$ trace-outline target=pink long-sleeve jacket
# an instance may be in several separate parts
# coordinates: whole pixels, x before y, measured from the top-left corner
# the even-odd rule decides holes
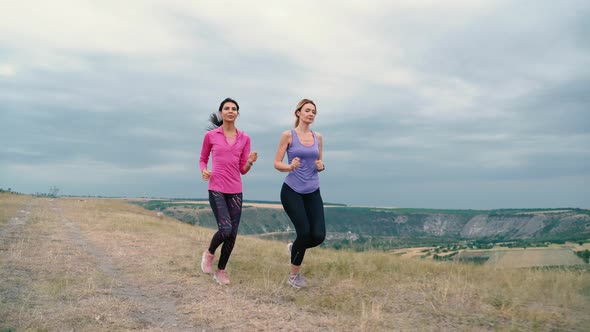
[[[199,164],[201,172],[208,167],[207,166],[210,154],[212,158],[211,177],[209,180],[208,190],[216,191],[228,194],[242,193],[242,186],[241,175],[245,174],[244,167],[248,160],[251,148],[250,136],[236,129],[237,133],[236,139],[233,145],[229,144],[223,132],[222,126],[218,128],[209,131],[204,135]]]

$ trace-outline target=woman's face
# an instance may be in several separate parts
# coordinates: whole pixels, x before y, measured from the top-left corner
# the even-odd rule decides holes
[[[231,102],[225,102],[223,106],[221,111],[220,114],[224,122],[234,122],[237,117],[239,113],[238,112],[237,106],[235,103]]]
[[[317,113],[316,109],[314,105],[310,103],[305,103],[307,104],[304,104],[299,112],[299,120],[303,122],[311,124],[314,120]]]

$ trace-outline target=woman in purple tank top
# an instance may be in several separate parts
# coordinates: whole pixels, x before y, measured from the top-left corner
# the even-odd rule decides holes
[[[282,186],[280,197],[284,209],[294,226],[297,234],[294,242],[288,244],[288,250],[290,254],[291,269],[286,283],[296,288],[306,287],[306,282],[300,273],[303,259],[307,249],[317,246],[324,241],[326,233],[324,216],[323,203],[320,193],[319,172],[326,170],[322,160],[322,137],[320,133],[314,132],[310,128],[317,114],[316,105],[312,100],[302,99],[297,105],[295,112],[295,128],[282,133],[274,161],[274,167],[281,172],[289,172]],[[286,153],[288,162],[283,162]]]

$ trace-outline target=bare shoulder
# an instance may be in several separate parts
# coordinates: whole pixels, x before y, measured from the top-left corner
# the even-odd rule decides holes
[[[321,133],[317,132],[315,132],[316,137],[321,140],[322,138],[322,137]]]
[[[282,132],[281,136],[281,140],[286,139],[290,141],[292,137],[292,133],[291,130],[286,130]]]
[[[282,132],[279,142],[279,147],[283,146],[285,148],[289,145],[291,144],[292,136],[291,131],[289,130],[285,130],[287,131]]]

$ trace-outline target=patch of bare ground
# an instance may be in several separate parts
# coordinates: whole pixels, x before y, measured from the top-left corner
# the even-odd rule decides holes
[[[52,201],[48,199],[31,199],[27,206],[28,216],[18,228],[12,230],[13,236],[0,239],[3,250],[0,253],[0,278],[2,282],[0,289],[1,298],[0,307],[0,328],[23,330],[82,330],[103,328],[126,329],[141,327],[126,316],[134,306],[127,301],[114,298],[112,292],[115,283],[112,276],[97,269],[96,259],[84,251],[78,244],[74,243],[51,208]]]
[[[138,308],[134,310],[133,315],[137,320],[147,326],[160,328],[164,330],[190,330],[195,326],[189,326],[179,319],[180,313],[176,310],[175,297],[169,294],[161,294],[155,302],[151,293],[141,289],[128,275],[125,271],[120,268],[121,264],[115,265],[111,257],[100,248],[95,246],[87,240],[86,235],[82,234],[78,225],[65,217],[61,207],[53,207],[66,230],[70,239],[88,254],[95,259],[100,270],[111,278],[117,284],[112,290],[112,294],[118,298],[132,301]]]
[[[534,215],[551,214],[555,214],[569,212],[573,211],[569,209],[566,209],[562,210],[550,210],[536,211],[532,211],[518,212],[515,214],[527,214]]]
[[[392,254],[407,258],[413,258],[411,257],[417,258],[424,255],[428,252],[434,248],[435,247],[413,247],[409,248],[397,249],[389,251],[392,253]]]
[[[247,293],[240,287],[245,284],[244,275],[232,275],[233,286],[223,287],[213,282],[211,276],[202,274],[199,270],[200,256],[212,234],[210,230],[191,227],[173,220],[152,218],[152,213],[133,206],[120,206],[115,213],[93,212],[82,214],[75,219],[87,221],[80,223],[80,227],[87,235],[88,240],[105,252],[109,252],[113,263],[136,284],[143,294],[158,301],[172,298],[175,309],[184,323],[190,326],[199,326],[212,330],[268,330],[303,331],[314,329],[325,320],[325,326],[329,326],[329,317],[312,316],[289,303],[281,304],[274,300],[269,303]],[[85,211],[76,202],[66,202],[63,211],[69,210],[70,215]]]
[[[210,276],[199,272],[200,255],[207,246],[213,230],[188,225],[167,217],[159,219],[150,211],[116,200],[29,199],[30,217],[20,226],[12,226],[11,237],[1,237],[0,266],[0,329],[35,330],[261,331],[550,331],[582,331],[590,323],[586,310],[590,305],[590,278],[587,271],[559,270],[501,270],[455,263],[440,263],[376,252],[360,253],[315,248],[307,252],[303,271],[310,282],[310,288],[296,290],[285,284],[289,263],[285,244],[240,235],[228,266],[232,285],[224,287],[214,283]],[[0,226],[4,230],[11,222],[3,222]],[[0,207],[7,202],[0,196]]]

